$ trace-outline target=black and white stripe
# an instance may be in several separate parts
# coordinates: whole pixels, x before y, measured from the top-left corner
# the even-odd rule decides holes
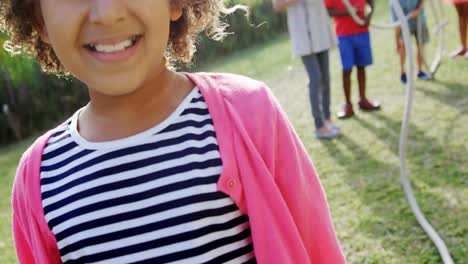
[[[217,191],[217,182],[222,171],[222,165],[214,127],[204,99],[199,90],[195,89],[169,118],[154,128],[126,139],[99,143],[88,142],[79,135],[76,129],[77,114],[61,126],[49,141],[44,151],[41,167],[41,183],[42,201],[47,223],[56,237],[63,263],[255,263],[249,221],[226,194]]]

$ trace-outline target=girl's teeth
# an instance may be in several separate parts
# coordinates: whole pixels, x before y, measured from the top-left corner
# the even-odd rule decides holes
[[[97,52],[101,52],[108,53],[117,52],[125,50],[125,49],[130,47],[135,43],[131,40],[127,40],[120,43],[113,45],[108,45],[92,44],[90,45],[93,50],[94,48]]]

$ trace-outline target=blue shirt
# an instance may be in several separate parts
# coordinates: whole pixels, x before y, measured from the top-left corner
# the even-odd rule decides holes
[[[405,15],[407,15],[418,8],[419,5],[422,0],[399,0],[399,2],[402,8]],[[417,18],[413,18],[413,19],[408,20],[409,27],[413,30],[417,30]],[[424,14],[424,8],[423,8],[420,13],[418,17],[421,21],[421,22],[424,26],[426,22],[425,12]],[[398,20],[395,12],[393,8],[391,7],[392,15],[393,22]],[[389,0],[390,6],[391,6],[391,2]]]

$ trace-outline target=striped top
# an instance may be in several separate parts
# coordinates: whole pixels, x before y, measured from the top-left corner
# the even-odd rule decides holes
[[[44,151],[41,167],[41,184],[42,202],[46,220],[57,241],[62,262],[67,263],[255,263],[250,227],[247,216],[242,214],[229,196],[217,190],[217,182],[223,169],[213,123],[205,101],[199,90],[195,88],[166,120],[145,132],[123,139],[105,142],[89,142],[80,136],[77,130],[78,113],[62,125],[50,139]]]

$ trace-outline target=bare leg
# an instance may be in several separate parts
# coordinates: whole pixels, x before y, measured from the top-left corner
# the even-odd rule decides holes
[[[365,67],[359,67],[358,65],[357,78],[358,76],[359,91],[360,97],[359,106],[361,110],[370,111],[372,111],[380,109],[380,103],[376,102],[369,101],[366,95],[366,71]]]
[[[461,15],[461,19],[463,23],[464,21],[464,25],[462,28],[463,30],[461,31],[462,45],[464,44],[465,49],[468,51],[467,37],[468,33],[468,2],[467,4],[466,2],[461,4],[463,9],[463,11]]]
[[[461,46],[458,50],[454,51],[451,55],[451,57],[463,56],[467,51],[467,37],[468,15],[468,4],[466,3],[462,3],[460,4],[455,4],[455,6],[458,16],[458,23],[460,40]]]
[[[462,3],[464,4],[460,4],[456,5],[458,14],[459,16],[459,24],[460,38],[462,46],[462,48],[466,50],[468,48],[467,43],[467,36],[468,16],[468,3]]]
[[[359,90],[360,101],[364,101],[367,100],[366,95],[366,74],[365,67],[357,67],[357,76],[358,80]]]
[[[418,72],[421,72],[422,71],[423,59],[423,49],[422,44],[417,46],[417,60]]]
[[[346,104],[349,105],[351,104],[351,77],[352,69],[348,70],[343,70],[343,85],[344,93],[346,101]]]
[[[342,119],[350,117],[355,114],[352,108],[351,95],[351,77],[352,69],[348,69],[350,70],[343,70],[343,87],[346,101],[346,105],[344,107],[343,111],[339,111],[337,114],[338,118]]]
[[[397,51],[399,55],[400,61],[400,66],[401,74],[405,73],[405,72],[406,52],[403,39],[402,40],[401,33],[401,28],[397,28],[396,31],[396,39]]]

